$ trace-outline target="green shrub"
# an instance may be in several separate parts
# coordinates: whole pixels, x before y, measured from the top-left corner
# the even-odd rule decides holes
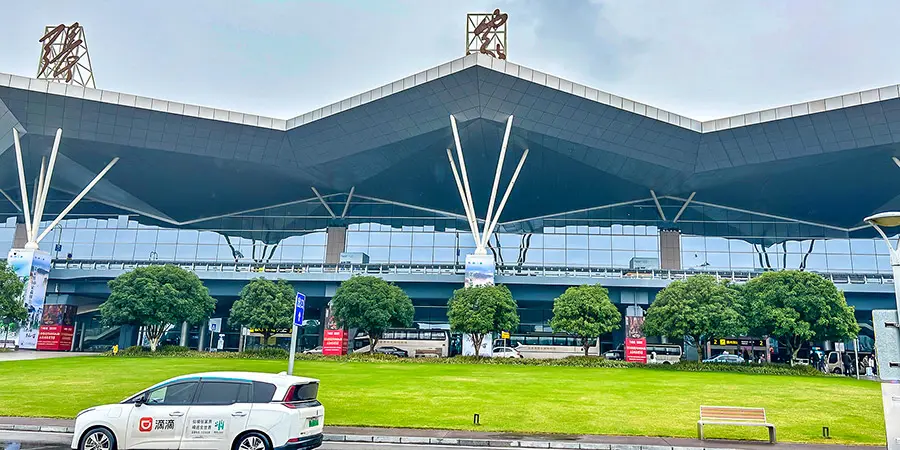
[[[161,354],[170,355],[175,354],[188,353],[192,351],[189,347],[174,345],[164,345],[157,349],[157,352]]]
[[[296,361],[316,361],[376,363],[425,364],[461,364],[506,365],[602,368],[696,372],[722,372],[769,375],[826,376],[811,366],[791,366],[783,364],[732,364],[700,363],[692,361],[684,361],[673,364],[641,364],[625,362],[620,360],[609,360],[594,356],[575,356],[559,359],[498,358],[466,356],[458,356],[450,358],[400,358],[392,355],[360,353],[338,356],[325,356],[298,352],[295,356]],[[287,350],[275,347],[250,350],[242,352],[201,352],[182,347],[162,348],[157,353],[151,353],[146,349],[135,346],[121,351],[119,355],[127,357],[166,357],[189,358],[284,360],[290,356]]]
[[[149,356],[150,350],[140,346],[131,346],[119,351],[117,356]]]
[[[289,351],[278,347],[267,347],[253,350],[245,350],[242,354],[248,358],[255,359],[287,359],[289,356]]]

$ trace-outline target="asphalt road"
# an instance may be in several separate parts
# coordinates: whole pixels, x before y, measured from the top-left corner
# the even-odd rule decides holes
[[[70,450],[71,435],[60,433],[10,432],[2,431],[0,435],[0,450]],[[326,443],[319,449],[328,450],[409,450],[414,449],[437,450],[446,450],[450,448],[457,450],[471,449],[475,447],[458,447],[410,445],[360,443]]]

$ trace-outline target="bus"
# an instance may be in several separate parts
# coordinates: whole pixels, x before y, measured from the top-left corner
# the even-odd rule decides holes
[[[396,347],[407,351],[410,357],[450,357],[451,338],[448,330],[434,329],[388,329],[378,341],[376,348],[389,347]],[[366,353],[371,351],[371,343],[368,335],[361,333],[354,338],[352,347],[354,352]]]
[[[646,346],[647,364],[673,364],[681,361],[683,355],[682,346],[671,344],[662,344],[648,343]],[[605,353],[604,358],[612,360],[620,360],[624,359],[624,345],[619,345],[616,349]]]
[[[584,356],[584,350],[581,339],[572,336],[556,335],[549,333],[539,333],[524,335],[514,335],[507,339],[498,339],[494,341],[494,347],[509,346],[518,351],[524,358],[545,359],[559,359],[571,356]],[[588,355],[596,356],[600,355],[599,347],[600,339],[593,339],[588,350]]]

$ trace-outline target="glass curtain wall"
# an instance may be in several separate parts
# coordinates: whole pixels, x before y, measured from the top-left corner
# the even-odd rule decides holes
[[[180,229],[158,224],[136,215],[75,215],[59,224],[40,245],[56,258],[84,261],[165,261],[221,263],[325,263],[326,226],[335,224],[319,202],[311,201],[197,222]],[[675,224],[681,231],[681,256],[683,269],[752,271],[788,268],[837,273],[890,273],[889,255],[883,243],[873,238],[850,238],[846,230],[753,214],[695,202],[685,209]],[[505,222],[490,239],[490,246],[499,264],[547,267],[594,268],[629,268],[634,258],[659,259],[659,212],[651,201],[535,219]],[[474,240],[464,220],[459,217],[355,198],[347,218],[346,252],[366,253],[371,263],[410,264],[464,264],[465,255],[475,251]],[[0,251],[5,252],[12,246],[17,218],[8,216],[0,225]],[[662,206],[670,228],[683,203],[663,199]],[[343,210],[343,198],[330,203],[334,211]]]

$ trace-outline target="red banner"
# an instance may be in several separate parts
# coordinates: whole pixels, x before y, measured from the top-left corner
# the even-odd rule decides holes
[[[36,348],[37,350],[60,351],[70,351],[74,333],[74,326],[58,325],[41,325],[39,331],[38,339]]]
[[[324,332],[322,351],[323,355],[343,355],[347,354],[348,346],[348,333],[344,330],[334,330],[326,329]]]
[[[630,362],[647,363],[646,340],[645,338],[641,338],[637,339],[633,338],[627,338],[625,344],[625,361]]]
[[[642,330],[644,318],[640,316],[625,316],[626,329],[625,350],[625,361],[647,364],[646,339]]]

